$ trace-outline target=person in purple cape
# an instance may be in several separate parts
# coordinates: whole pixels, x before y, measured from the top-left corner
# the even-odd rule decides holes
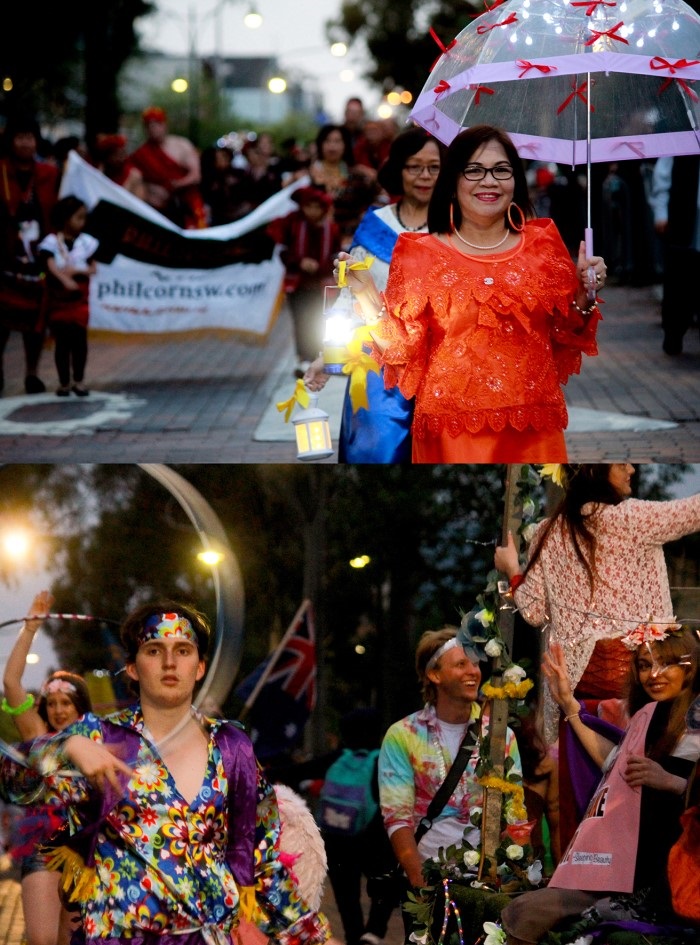
[[[278,853],[279,815],[273,789],[263,778],[250,741],[239,723],[205,717],[191,705],[196,684],[205,676],[205,658],[210,632],[206,619],[192,607],[167,600],[141,606],[126,617],[120,632],[126,655],[125,672],[140,695],[137,703],[103,719],[89,713],[61,733],[32,747],[28,763],[45,778],[46,797],[69,808],[69,837],[55,842],[49,864],[64,871],[64,890],[80,905],[82,928],[72,939],[73,945],[111,945],[137,941],[141,945],[230,945],[243,919],[284,945],[316,945],[331,936],[325,919],[306,904]]]

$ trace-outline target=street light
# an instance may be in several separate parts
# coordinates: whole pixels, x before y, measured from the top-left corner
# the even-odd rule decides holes
[[[212,567],[218,565],[224,558],[224,554],[221,552],[211,548],[198,552],[197,557],[198,560],[207,565]]]
[[[32,544],[30,535],[27,529],[19,526],[15,526],[3,534],[2,539],[2,547],[7,557],[14,561],[20,561],[26,559]]]
[[[263,24],[263,19],[254,4],[251,4],[250,8],[247,14],[244,16],[243,21],[247,28],[252,29],[257,29]]]

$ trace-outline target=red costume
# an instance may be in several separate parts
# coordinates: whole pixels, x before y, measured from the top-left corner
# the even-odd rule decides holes
[[[38,242],[49,229],[50,212],[57,199],[58,178],[59,172],[55,166],[36,160],[29,171],[22,171],[11,158],[0,159],[0,272],[0,309],[2,325],[8,328],[23,331],[34,331],[39,319],[44,285],[42,268],[36,252]]]
[[[176,197],[180,217],[177,221],[184,229],[197,229],[206,227],[206,215],[204,203],[198,187],[194,185],[175,190],[172,184],[186,175],[188,171],[167,154],[160,145],[151,141],[147,141],[130,155],[130,163],[141,171],[145,182],[158,185],[163,188]]]
[[[400,235],[393,255],[385,297],[389,316],[382,324],[381,334],[389,343],[382,355],[386,388],[398,385],[404,397],[416,399],[413,429],[413,462],[541,462],[567,459],[563,434],[568,418],[561,385],[580,369],[582,354],[596,355],[595,337],[599,313],[582,316],[572,305],[579,285],[575,266],[552,220],[542,219],[528,222],[515,249],[486,256],[468,256],[432,234],[407,233]]]

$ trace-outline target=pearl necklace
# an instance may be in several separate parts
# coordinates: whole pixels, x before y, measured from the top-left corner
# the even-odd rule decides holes
[[[403,229],[409,232],[417,232],[423,229],[427,226],[427,220],[420,225],[416,227],[411,227],[406,225],[403,221],[400,214],[400,209],[401,201],[399,201],[395,207],[396,216],[399,223]]]
[[[460,241],[469,247],[484,250],[492,250],[500,247],[507,239],[510,234],[510,230],[506,230],[504,237],[500,241],[495,244],[486,246],[472,243],[465,239],[457,229],[453,228],[452,233],[457,236]]]

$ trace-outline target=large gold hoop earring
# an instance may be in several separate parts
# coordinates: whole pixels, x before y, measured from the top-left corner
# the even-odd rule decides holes
[[[521,232],[524,228],[526,222],[524,213],[517,203],[511,201],[508,207],[506,217],[507,215],[507,220],[510,227],[514,232]],[[516,226],[512,218],[512,211],[514,207],[520,216],[520,223]]]
[[[454,203],[451,199],[449,207],[449,217],[450,229],[453,234],[455,232],[454,217]]]

